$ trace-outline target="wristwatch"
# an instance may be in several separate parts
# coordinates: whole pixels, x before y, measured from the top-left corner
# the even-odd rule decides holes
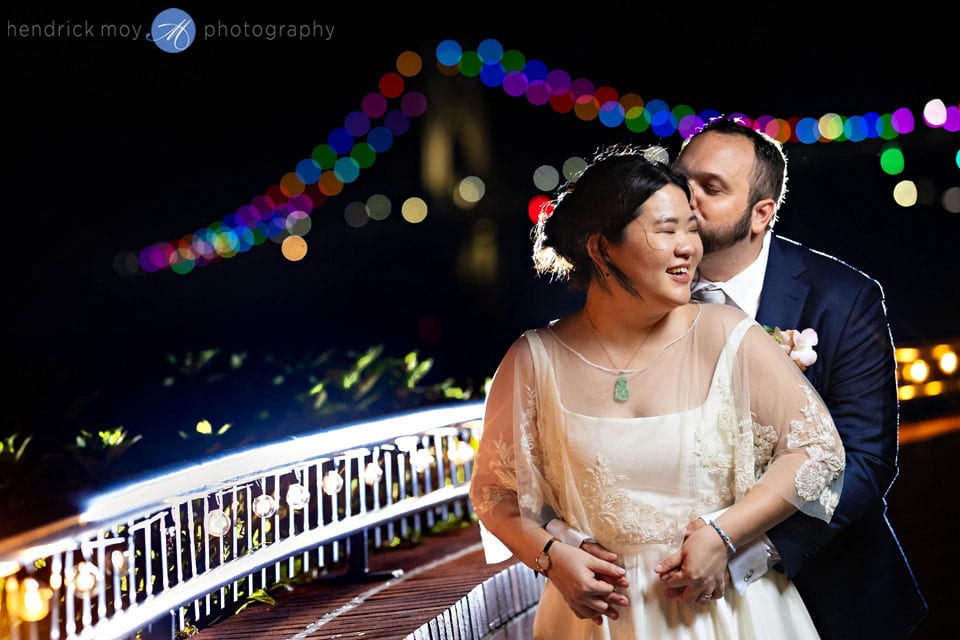
[[[536,572],[544,574],[551,568],[552,562],[548,552],[554,542],[560,542],[560,540],[554,537],[547,541],[543,549],[535,558],[534,564],[536,568]]]

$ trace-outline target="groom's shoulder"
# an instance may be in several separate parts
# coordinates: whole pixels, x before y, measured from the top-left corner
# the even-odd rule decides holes
[[[799,262],[817,278],[829,278],[843,283],[863,285],[867,282],[879,285],[876,279],[841,258],[813,248],[792,239],[778,235],[774,235],[772,241],[777,244],[777,251],[771,253],[771,259],[777,259],[778,253],[784,260],[793,260]]]

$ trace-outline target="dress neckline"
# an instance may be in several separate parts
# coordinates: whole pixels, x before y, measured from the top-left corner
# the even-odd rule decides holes
[[[551,321],[547,326],[547,328],[558,343],[567,350],[576,356],[583,362],[589,366],[596,369],[615,376],[624,376],[629,377],[643,372],[650,368],[659,358],[666,349],[680,341],[690,333],[699,320],[702,314],[702,306],[697,304],[697,312],[685,331],[661,347],[652,359],[643,367],[639,369],[612,369],[596,363],[587,358],[578,351],[561,339],[553,327],[557,320]]]

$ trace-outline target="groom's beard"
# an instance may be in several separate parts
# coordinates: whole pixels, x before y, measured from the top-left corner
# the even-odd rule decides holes
[[[750,231],[752,212],[749,206],[742,216],[732,225],[708,229],[701,223],[700,235],[705,255],[726,249],[736,244],[747,237]]]

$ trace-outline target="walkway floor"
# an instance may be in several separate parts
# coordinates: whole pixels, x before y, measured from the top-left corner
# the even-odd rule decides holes
[[[276,606],[257,604],[200,632],[199,640],[317,640],[355,638],[373,639],[414,637],[418,640],[458,639],[470,637],[455,630],[459,620],[470,617],[470,612],[456,612],[457,606],[475,587],[511,567],[509,579],[515,584],[528,578],[529,569],[511,564],[485,565],[476,526],[430,539],[417,546],[373,554],[369,560],[371,573],[403,569],[403,575],[360,582],[329,581],[298,586],[294,591],[278,594]],[[955,475],[951,473],[960,458],[960,416],[903,426],[900,460],[901,474],[888,498],[890,519],[894,524],[931,608],[927,621],[910,640],[940,640],[956,630],[950,613],[960,599],[960,583],[952,566],[952,543],[935,544],[945,536],[949,540],[960,528]],[[431,634],[412,636],[414,632],[454,607],[447,624],[453,632],[436,629]],[[528,638],[530,633],[521,617],[520,623],[488,639],[508,640]]]
[[[221,640],[272,639],[403,638],[442,614],[466,596],[472,588],[514,564],[510,562],[496,565],[485,565],[477,527],[468,527],[448,534],[430,537],[417,546],[372,554],[369,562],[370,580],[357,582],[331,580],[299,586],[293,591],[276,595],[277,604],[273,606],[257,604],[202,631],[196,638]],[[398,569],[404,570],[401,575],[392,578],[390,573]]]

